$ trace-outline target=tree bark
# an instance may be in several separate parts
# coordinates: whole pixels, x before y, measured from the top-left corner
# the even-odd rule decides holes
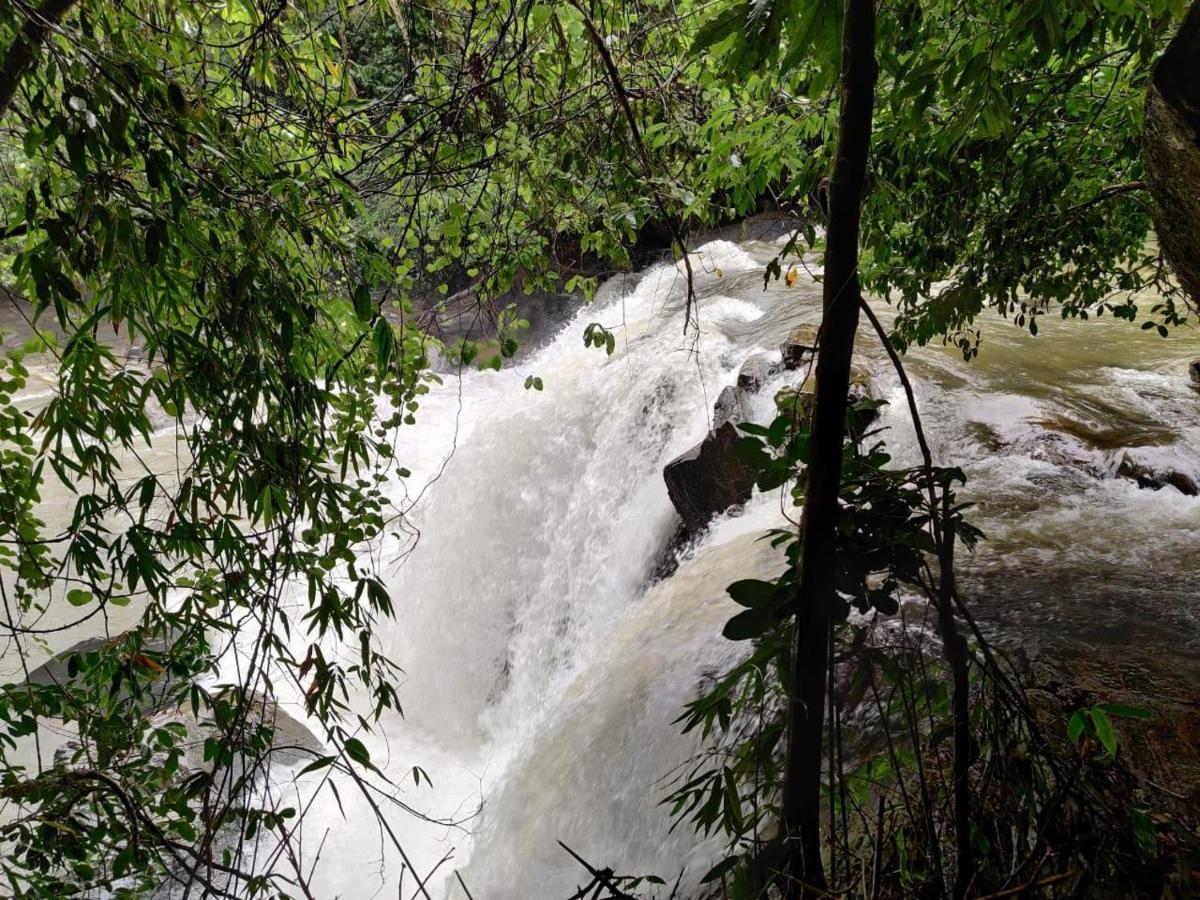
[[[1154,200],[1154,224],[1163,252],[1183,287],[1195,305],[1200,306],[1200,0],[1194,0],[1178,32],[1154,67],[1148,88],[1145,112],[1144,152],[1147,182]]]
[[[860,220],[871,134],[876,78],[874,0],[846,0],[842,28],[841,92],[835,162],[829,190],[829,212],[824,261],[823,314],[817,359],[812,448],[802,520],[801,571],[792,654],[792,672],[788,705],[787,757],[783,793],[783,833],[788,843],[789,896],[799,896],[826,883],[821,856],[820,818],[821,768],[826,683],[829,663],[827,645],[834,599],[834,572],[832,563],[839,512],[839,492],[851,364],[861,296],[858,274]]]
[[[953,792],[957,866],[952,895],[955,900],[963,900],[968,894],[975,875],[975,865],[971,832],[971,810],[969,774],[973,753],[970,725],[969,698],[970,694],[968,645],[957,629],[954,614],[955,579],[954,574],[955,531],[951,517],[949,488],[945,487],[942,497],[941,532],[939,546],[940,581],[937,606],[944,653],[952,675],[953,769]]]
[[[32,12],[6,52],[0,70],[0,115],[6,112],[25,73],[32,64],[36,52],[44,43],[51,29],[59,23],[77,0],[45,0],[36,10]]]

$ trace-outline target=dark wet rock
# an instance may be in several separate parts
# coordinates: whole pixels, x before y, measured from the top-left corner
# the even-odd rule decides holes
[[[751,356],[743,363],[737,378],[737,387],[746,392],[753,393],[761,389],[764,384],[783,370],[783,364],[779,359],[775,359],[764,353],[759,353]]]
[[[1119,476],[1135,481],[1140,487],[1155,490],[1170,486],[1187,496],[1197,496],[1200,492],[1200,488],[1193,477],[1186,473],[1175,470],[1157,468],[1145,462],[1133,458],[1128,454],[1124,454],[1115,472]]]
[[[812,325],[801,325],[792,329],[787,338],[780,346],[780,350],[784,366],[789,369],[798,369],[814,357],[817,345],[818,335],[818,329]]]
[[[751,497],[755,479],[753,470],[744,464],[734,448],[740,436],[736,425],[749,419],[746,397],[782,371],[781,363],[764,354],[756,354],[744,363],[736,385],[725,387],[714,405],[714,429],[697,445],[668,464],[663,471],[669,495],[689,534],[703,528],[715,515],[736,510]],[[807,427],[811,421],[814,399],[815,376],[810,375],[799,383],[781,388],[774,397],[778,414],[793,414],[796,428]],[[851,401],[874,397],[870,374],[864,367],[856,365],[851,374]],[[879,413],[873,408],[863,408],[851,426],[851,433],[858,438],[868,429]]]
[[[754,482],[754,472],[743,463],[735,451],[735,445],[739,437],[736,427],[731,422],[726,422],[709,434],[697,445],[666,465],[663,472],[670,499],[689,530],[697,530],[704,527],[714,516],[723,512],[733,505],[745,503],[750,497]]]
[[[1189,375],[1193,385],[1200,387],[1200,358],[1191,362],[1188,367]]]
[[[738,387],[731,385],[724,388],[714,404],[713,419],[713,427],[717,428],[728,422],[736,424],[744,420],[744,411],[741,392]]]

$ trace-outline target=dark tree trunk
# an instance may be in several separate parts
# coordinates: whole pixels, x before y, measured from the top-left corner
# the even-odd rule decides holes
[[[1144,144],[1147,181],[1155,202],[1154,223],[1163,252],[1182,285],[1196,305],[1200,305],[1200,0],[1194,0],[1178,32],[1154,68],[1147,91]]]
[[[26,71],[32,63],[35,53],[45,41],[52,27],[56,26],[74,4],[76,0],[46,0],[30,16],[8,49],[0,66],[0,114],[6,112]]]
[[[1153,82],[1159,92],[1173,104],[1190,112],[1193,125],[1200,126],[1200,0],[1194,0],[1178,32],[1153,69]]]
[[[841,92],[835,163],[829,190],[829,212],[824,263],[823,316],[817,359],[812,448],[802,520],[801,576],[792,657],[792,678],[789,692],[787,754],[783,796],[783,832],[788,844],[789,895],[804,894],[804,886],[824,886],[819,820],[824,712],[829,661],[827,646],[834,595],[833,558],[851,362],[859,315],[860,287],[858,272],[860,219],[870,141],[877,67],[874,56],[875,24],[874,0],[847,0],[843,18]]]
[[[970,828],[971,811],[969,774],[973,753],[970,725],[969,698],[970,697],[968,645],[957,629],[954,614],[954,597],[955,589],[954,566],[955,533],[951,517],[949,492],[947,487],[943,495],[939,566],[940,578],[938,601],[939,626],[945,655],[952,674],[953,762],[953,790],[957,864],[953,893],[955,900],[967,897],[975,872],[974,856]]]

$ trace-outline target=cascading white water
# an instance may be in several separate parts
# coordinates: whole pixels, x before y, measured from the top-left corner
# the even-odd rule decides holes
[[[434,777],[434,789],[406,789],[404,800],[438,817],[462,820],[460,827],[436,827],[399,814],[391,819],[418,873],[437,868],[427,887],[433,896],[464,897],[452,871],[457,869],[475,899],[567,897],[587,875],[556,843],[561,840],[598,865],[695,884],[717,850],[682,827],[669,835],[665,779],[698,748],[671,723],[705,676],[720,672],[741,652],[719,635],[732,608],[723,588],[737,578],[769,576],[782,562],[757,536],[780,521],[777,497],[755,497],[741,517],[719,519],[675,573],[653,585],[650,576],[676,525],[661,475],[663,464],[704,436],[714,398],[750,353],[774,348],[792,325],[819,318],[819,286],[807,278],[763,288],[763,266],[779,245],[717,243],[695,254],[701,335],[697,344],[683,334],[684,282],[678,266],[653,268],[625,295],[618,285],[580,313],[549,345],[510,372],[468,374],[433,393],[403,460],[417,459],[413,483],[441,472],[410,514],[421,539],[391,574],[398,609],[386,645],[410,676],[402,691],[408,718],[392,722],[372,747],[398,774],[419,763]],[[1187,383],[1182,361],[1200,348],[1186,332],[1168,346],[1121,323],[1059,323],[1035,338],[988,319],[982,357],[970,366],[944,347],[915,351],[909,361],[939,463],[963,465],[971,479],[966,494],[982,502],[975,519],[994,539],[974,560],[963,559],[964,583],[984,594],[1002,578],[1007,601],[1026,594],[1022,611],[1033,622],[1083,622],[1093,598],[1069,590],[1079,574],[1111,560],[1112,526],[1171,551],[1172,574],[1195,578],[1198,566],[1181,550],[1200,517],[1200,502],[1169,489],[1154,493],[1112,476],[1114,453],[1156,454],[1200,476],[1200,402]],[[325,893],[352,897],[395,891],[401,863],[383,842],[349,823],[327,838],[322,858]],[[914,464],[917,450],[899,385],[869,332],[858,341],[885,399],[884,435],[899,463]],[[587,322],[600,321],[618,335],[612,358],[581,345]],[[768,415],[773,390],[794,376],[785,374],[758,395],[759,416]],[[544,393],[522,389],[527,374],[544,379]],[[368,810],[347,811],[347,823],[370,821]],[[1110,430],[1121,449],[1102,446]],[[410,871],[404,896],[416,890]]]
[[[353,897],[412,892],[419,876],[434,897],[457,890],[451,873],[458,868],[476,897],[564,896],[584,873],[556,843],[559,838],[603,865],[653,873],[689,863],[687,878],[704,872],[708,854],[685,828],[669,839],[664,778],[698,748],[671,723],[703,678],[718,673],[738,651],[718,637],[730,608],[723,586],[757,567],[768,573],[779,561],[752,539],[772,521],[769,511],[714,527],[700,551],[671,578],[646,591],[677,527],[662,477],[663,464],[704,436],[714,400],[754,343],[763,304],[733,296],[760,278],[761,261],[730,243],[718,242],[695,255],[702,333],[683,332],[685,284],[681,268],[666,264],[646,272],[629,292],[613,282],[548,345],[515,368],[452,377],[426,397],[418,426],[403,434],[395,455],[413,473],[394,498],[420,536],[414,546],[401,545],[384,569],[398,612],[382,642],[409,678],[400,690],[405,712],[363,738],[374,761],[404,788],[366,799],[341,775],[338,795],[315,790],[328,774],[275,770],[270,793],[307,811],[296,836],[315,871],[316,895]],[[617,333],[614,355],[584,347],[580,333],[594,319]],[[381,835],[371,803],[379,802],[396,840]],[[239,653],[229,652],[221,680],[237,680]],[[285,695],[280,705],[303,720],[303,704]],[[544,380],[544,392],[523,389],[530,373]],[[420,766],[434,781],[414,785],[412,766]],[[427,813],[436,823],[411,815],[396,803]]]
[[[316,871],[314,894],[321,897],[417,896],[418,877],[433,898],[464,897],[455,870],[477,900],[567,897],[587,874],[556,844],[559,839],[597,865],[691,883],[705,871],[716,848],[682,827],[669,835],[665,781],[698,747],[671,723],[705,678],[723,670],[742,650],[719,636],[723,622],[735,609],[723,593],[727,583],[777,572],[782,560],[757,536],[779,521],[778,497],[754,497],[742,515],[718,519],[672,575],[655,583],[654,573],[677,525],[662,479],[662,465],[705,435],[714,399],[752,352],[773,350],[794,324],[818,320],[820,288],[801,269],[797,285],[763,284],[763,268],[779,244],[716,242],[694,253],[700,336],[683,335],[684,283],[681,268],[667,264],[646,272],[629,291],[616,279],[545,347],[509,370],[449,377],[426,398],[417,425],[402,436],[396,457],[414,472],[394,498],[421,536],[415,545],[396,544],[385,569],[397,611],[381,640],[408,676],[400,694],[406,713],[365,738],[373,759],[401,788],[372,796],[405,855],[380,831],[371,805],[339,775],[339,801],[323,790],[301,822],[302,853]],[[1200,396],[1187,384],[1186,362],[1200,355],[1200,339],[1185,329],[1166,342],[1123,322],[1044,323],[1037,339],[989,317],[981,357],[969,365],[944,347],[914,351],[907,357],[937,461],[967,470],[966,495],[980,503],[972,518],[990,537],[973,559],[963,558],[963,586],[996,631],[1035,644],[1047,635],[1081,653],[1098,648],[1150,656],[1169,639],[1175,665],[1200,673],[1200,560],[1193,548],[1200,501],[1169,488],[1151,492],[1113,474],[1123,453],[1200,479]],[[871,334],[858,340],[884,398],[883,435],[899,464],[918,459],[901,390]],[[618,336],[614,355],[584,347],[580,335],[591,320],[601,322]],[[304,803],[326,771],[299,777],[295,789]],[[754,399],[763,417],[789,372]],[[412,766],[421,766],[434,782],[413,784]],[[527,375],[541,377],[545,391],[524,390]],[[292,773],[280,773],[276,789],[292,791]]]

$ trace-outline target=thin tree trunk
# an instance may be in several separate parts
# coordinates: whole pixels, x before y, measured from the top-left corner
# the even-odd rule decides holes
[[[948,487],[943,495],[940,543],[938,613],[944,654],[950,667],[953,681],[952,700],[953,735],[953,786],[957,865],[953,893],[954,900],[961,900],[966,897],[975,873],[973,849],[970,830],[971,807],[970,803],[969,772],[972,759],[969,706],[969,659],[966,641],[958,631],[954,616],[954,596],[955,590],[954,567],[955,534],[950,511]]]
[[[843,22],[841,92],[835,163],[829,191],[829,213],[824,264],[823,315],[817,360],[812,449],[802,520],[801,576],[792,655],[792,672],[788,708],[787,758],[783,794],[783,832],[789,843],[788,868],[792,896],[804,893],[804,886],[824,887],[825,879],[821,856],[820,821],[821,768],[826,682],[829,662],[827,648],[834,591],[832,560],[839,509],[838,502],[852,355],[859,314],[860,293],[858,258],[860,219],[870,141],[877,70],[874,54],[875,28],[874,0],[846,0]]]
[[[9,47],[0,66],[0,115],[7,111],[22,78],[33,61],[35,53],[45,41],[52,27],[58,24],[77,0],[44,0],[37,10],[31,13],[22,28]]]

